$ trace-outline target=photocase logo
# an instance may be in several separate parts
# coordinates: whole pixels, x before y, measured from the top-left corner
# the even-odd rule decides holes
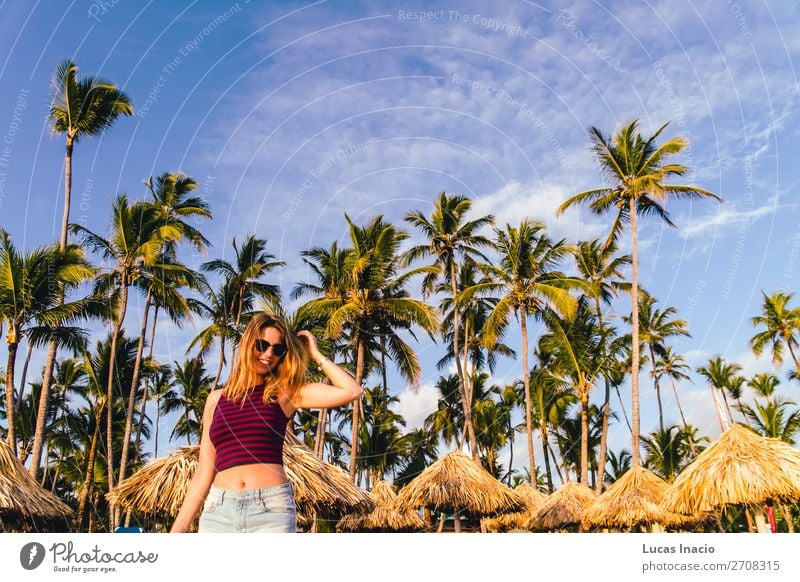
[[[23,568],[27,570],[33,570],[40,566],[45,557],[45,547],[41,544],[34,541],[23,546],[20,552],[20,562]]]

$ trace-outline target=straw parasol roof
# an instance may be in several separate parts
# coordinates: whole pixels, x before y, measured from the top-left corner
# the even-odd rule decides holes
[[[401,509],[395,503],[397,496],[392,485],[382,480],[376,483],[371,493],[375,499],[375,509],[371,513],[365,514],[352,513],[342,518],[337,525],[337,531],[379,532],[384,531],[416,531],[424,528],[425,524],[417,511],[409,508]]]
[[[800,451],[780,440],[762,437],[742,425],[735,424],[728,429],[689,466],[684,471],[666,493],[664,503],[665,507],[674,506],[682,511],[688,506],[700,505],[709,509],[736,504],[757,505],[768,499],[795,499],[800,497]],[[695,486],[694,499],[683,499],[680,493],[690,486]]]
[[[539,530],[548,530],[561,529],[581,523],[585,509],[597,499],[595,493],[585,485],[578,483],[567,483],[549,496],[533,514],[527,525],[528,529]]]
[[[481,521],[487,532],[503,532],[516,529],[526,529],[529,521],[533,514],[542,504],[547,497],[537,489],[528,483],[524,483],[517,486],[514,491],[524,503],[524,509],[519,512],[509,513],[495,517],[485,518]]]
[[[664,509],[659,505],[669,484],[664,480],[647,469],[640,466],[629,470],[610,487],[584,512],[582,524],[585,529],[602,528],[626,529],[643,525],[658,524],[663,526],[684,524],[687,519],[685,516],[677,515]]]
[[[797,500],[800,496],[800,452],[789,445],[778,440],[762,437],[742,425],[734,424],[706,449],[679,475],[674,484],[665,491],[662,506],[669,511],[685,514],[707,512],[730,505],[758,505],[770,499]]]
[[[445,455],[428,467],[399,492],[397,502],[401,508],[416,509],[424,505],[434,511],[443,511],[447,513],[457,513],[465,511],[480,515],[520,511],[524,504],[515,493],[496,479],[482,467],[461,451],[455,451]]]
[[[322,462],[313,451],[288,432],[284,446],[284,469],[293,487],[295,499],[299,512],[309,514],[315,512],[325,515],[340,515],[351,512],[368,512],[374,510],[374,502],[371,495],[354,485],[347,474],[338,467]]]
[[[370,511],[373,507],[372,499],[366,492],[354,486],[342,470],[319,460],[310,449],[288,432],[284,447],[284,467],[287,477],[293,488],[298,512],[307,515],[316,512],[326,514],[340,514],[350,511]],[[181,448],[167,457],[156,459],[127,479],[107,497],[117,506],[147,515],[174,516],[180,509],[189,483],[198,465],[199,445]]]
[[[5,442],[0,441],[0,517],[13,520],[41,518],[52,520],[66,518],[72,514],[72,510],[55,495],[41,487],[30,475],[21,462],[15,457],[10,448]]]
[[[106,497],[116,506],[141,514],[164,517],[176,516],[183,503],[187,488],[198,466],[199,445],[181,447],[172,454],[154,460],[126,479]]]

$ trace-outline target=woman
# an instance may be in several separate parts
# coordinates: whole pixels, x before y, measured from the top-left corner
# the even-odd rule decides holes
[[[286,425],[297,408],[332,408],[352,402],[362,395],[362,389],[348,373],[320,353],[315,337],[308,331],[293,332],[281,318],[261,313],[254,317],[243,334],[233,370],[223,390],[212,391],[204,407],[198,469],[189,485],[184,502],[172,527],[171,532],[186,532],[201,506],[202,510],[198,532],[296,532],[294,497],[283,467],[282,450]],[[306,382],[307,361],[310,356],[331,381],[331,385]]]

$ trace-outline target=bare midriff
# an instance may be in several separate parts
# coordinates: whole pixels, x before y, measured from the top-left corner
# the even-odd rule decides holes
[[[225,489],[234,490],[257,489],[282,485],[288,481],[282,464],[257,463],[231,467],[217,473],[213,482],[215,486]]]

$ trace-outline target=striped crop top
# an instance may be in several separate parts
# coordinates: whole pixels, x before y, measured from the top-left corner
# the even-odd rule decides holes
[[[259,463],[283,464],[282,454],[285,431],[289,419],[285,415],[279,403],[275,401],[266,405],[262,402],[264,386],[257,386],[253,390],[243,402],[234,402],[221,395],[216,406],[210,428],[210,439],[216,450],[216,458],[215,467],[217,471],[240,465]]]

